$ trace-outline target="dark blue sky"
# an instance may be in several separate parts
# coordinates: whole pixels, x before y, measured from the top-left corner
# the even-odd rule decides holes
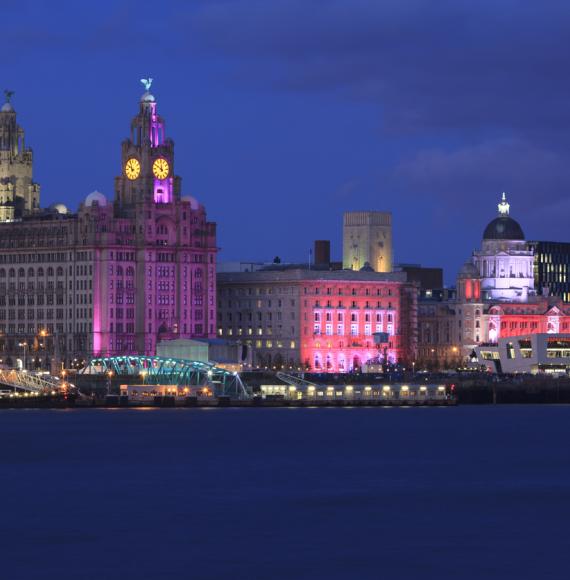
[[[395,260],[445,266],[448,281],[479,242],[485,224],[494,217],[500,191],[508,191],[512,216],[519,220],[528,238],[570,241],[567,225],[570,177],[570,5],[561,1],[482,0],[478,2],[411,0],[226,0],[151,2],[140,0],[87,2],[22,0],[2,6],[2,41],[1,86],[16,90],[14,104],[35,153],[35,177],[42,187],[42,206],[61,200],[75,209],[84,196],[96,188],[112,198],[114,176],[120,172],[120,141],[127,136],[131,117],[137,112],[141,77],[155,77],[154,92],[176,147],[176,171],[183,177],[183,192],[195,196],[207,206],[209,218],[218,222],[221,259],[305,259],[313,238],[331,238],[335,257],[340,258],[342,211],[363,209],[390,210],[394,213]]]

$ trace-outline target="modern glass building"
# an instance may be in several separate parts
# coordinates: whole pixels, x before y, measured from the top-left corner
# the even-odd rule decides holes
[[[570,263],[570,243],[566,242],[534,241],[529,241],[528,246],[534,250],[534,269],[535,287],[538,294],[545,294],[545,289],[548,289],[548,294],[554,296],[558,296],[565,302],[570,302],[570,279],[569,275]]]

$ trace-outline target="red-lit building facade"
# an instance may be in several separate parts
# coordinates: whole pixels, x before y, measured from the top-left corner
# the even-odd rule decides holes
[[[241,341],[253,350],[253,363],[255,367],[280,368],[301,368],[324,372],[347,372],[359,370],[369,361],[410,362],[416,358],[417,336],[417,286],[406,282],[406,274],[399,273],[385,274],[368,271],[319,271],[298,268],[252,272],[218,273],[218,336]],[[374,333],[387,333],[387,341],[379,345],[375,344]]]
[[[538,295],[535,286],[533,269],[534,261],[534,249],[525,240],[522,228],[509,214],[510,206],[504,193],[498,207],[498,216],[489,223],[484,231],[482,245],[462,267],[457,277],[456,291],[451,294],[420,296],[418,310],[418,363],[430,367],[456,366],[471,356],[479,344],[495,344],[500,338],[545,333],[556,334],[570,332],[570,305],[565,304],[560,297],[547,296],[547,290],[543,289],[543,295]]]

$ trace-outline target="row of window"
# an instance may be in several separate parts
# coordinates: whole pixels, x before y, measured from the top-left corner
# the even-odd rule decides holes
[[[251,287],[245,288],[241,287],[239,288],[225,287],[221,286],[219,294],[223,296],[227,295],[230,296],[242,296],[284,294],[295,294],[295,287],[286,287],[282,286],[276,287],[271,286],[269,287]]]
[[[356,309],[372,309],[370,308],[384,309],[385,308],[381,301],[377,301],[375,307],[370,301],[366,301],[363,306],[356,301],[351,301],[349,308]],[[330,300],[328,301],[322,306],[319,300],[316,300],[314,304],[314,308],[335,308],[346,309],[343,301],[339,301],[335,307]],[[388,302],[387,309],[393,309],[392,302]],[[307,306],[307,301],[305,301],[304,305]]]
[[[247,308],[251,309],[254,304],[252,300],[243,300],[245,301],[238,300],[234,302],[230,299],[231,300],[227,300],[227,308]],[[255,307],[259,309],[264,308],[272,308],[273,304],[272,300],[270,299],[265,301],[261,300],[255,300]],[[283,300],[279,299],[275,302],[278,309],[283,307]],[[218,300],[218,308],[223,308],[224,303],[222,300]],[[291,298],[290,302],[290,306],[293,307],[295,306],[295,300]]]
[[[314,322],[317,323],[321,322],[323,320],[323,316],[321,312],[314,312]],[[326,312],[324,318],[325,322],[333,322],[333,314],[330,312]],[[350,322],[358,322],[359,318],[359,313],[350,313]],[[345,313],[339,311],[336,318],[338,322],[342,323],[345,319]],[[380,323],[382,322],[383,317],[382,313],[376,313],[374,316],[375,322]],[[371,313],[364,313],[364,322],[371,322],[373,317],[372,317]],[[389,313],[386,316],[387,322],[393,322],[393,314]],[[307,322],[307,317],[306,312],[304,318]]]
[[[350,336],[359,336],[360,332],[358,323],[350,324]],[[365,324],[363,328],[363,334],[366,336],[371,336],[373,332],[373,327],[372,324]],[[313,327],[313,333],[316,337],[323,333],[323,329],[320,323],[315,323]],[[333,323],[325,324],[324,329],[324,334],[328,336],[333,336]],[[341,336],[345,336],[345,325],[341,323],[336,325],[336,335]],[[374,332],[380,333],[384,331],[382,324],[376,324],[374,327]],[[385,329],[389,335],[393,334],[393,324],[388,324]],[[308,334],[306,327],[304,334]]]
[[[348,295],[354,296],[358,296],[362,295],[367,296],[392,296],[393,294],[392,288],[388,287],[377,287],[373,288],[365,287],[363,293],[361,288],[357,288],[353,287]],[[333,289],[329,287],[322,293],[320,287],[315,287],[312,292],[311,289],[304,287],[304,294],[313,294],[318,295],[322,294],[327,295],[333,295]],[[344,295],[344,291],[343,288],[338,288],[336,294],[340,296]]]
[[[0,320],[20,320],[49,319],[53,319],[55,314],[56,319],[65,319],[65,308],[47,308],[49,309],[38,308],[37,310],[31,309],[24,310],[24,309],[15,310],[11,309],[8,310],[0,309]],[[92,308],[76,308],[75,312],[76,318],[92,318]],[[69,309],[68,314],[69,319],[73,317],[73,309]]]
[[[225,335],[230,336],[235,336],[233,335],[241,336],[245,335],[252,336],[254,333],[254,329],[251,325],[246,328],[239,326],[237,328],[231,327],[228,328],[218,327],[218,335],[221,336]],[[261,336],[265,335],[269,336],[273,336],[273,326],[264,327],[258,326],[255,330],[255,334]],[[282,335],[283,328],[280,324],[277,328],[277,334]],[[291,336],[295,335],[295,327],[291,325],[290,330]]]
[[[15,254],[0,253],[0,263],[4,264],[21,263],[33,263],[66,262],[66,253],[57,252],[57,253],[37,253],[23,254],[19,253]],[[70,251],[70,260],[72,259],[72,255]],[[48,244],[51,245],[55,245],[52,243]]]
[[[264,313],[260,312],[257,312],[255,317],[258,322],[262,322],[263,320],[270,322],[274,320],[274,313],[275,315],[275,320],[280,321],[283,319],[282,312],[275,312],[277,313],[269,312]],[[235,320],[238,322],[242,322],[246,317],[248,322],[253,322],[253,313],[251,312],[245,313],[239,312],[235,314]],[[230,312],[226,313],[220,312],[218,314],[218,320],[221,322],[225,320],[231,323],[234,319],[234,313]],[[290,319],[295,321],[295,312],[290,312]]]

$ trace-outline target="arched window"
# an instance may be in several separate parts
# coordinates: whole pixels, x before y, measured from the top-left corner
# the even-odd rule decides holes
[[[40,276],[44,276],[44,271],[42,267],[41,266],[38,270],[37,275]]]
[[[63,276],[63,269],[60,265],[57,269],[57,276]]]
[[[47,276],[53,276],[54,274],[54,269],[52,267],[48,267],[47,272]]]
[[[28,268],[28,277],[34,277],[34,271],[32,267]]]
[[[24,277],[25,276],[25,272],[24,268],[19,268],[18,272],[18,276],[20,277]]]
[[[116,269],[116,275],[121,276],[123,275],[123,270],[122,266],[118,265]]]
[[[322,366],[321,361],[321,355],[317,353],[314,357],[314,368],[317,369],[321,369]]]
[[[6,273],[5,269],[1,268],[3,269],[0,269],[0,278],[4,278],[6,277]]]
[[[132,266],[128,266],[126,270],[127,277],[128,276],[134,276],[134,268]]]

